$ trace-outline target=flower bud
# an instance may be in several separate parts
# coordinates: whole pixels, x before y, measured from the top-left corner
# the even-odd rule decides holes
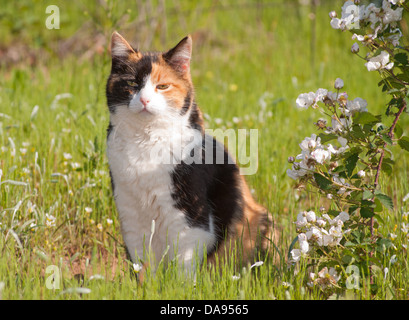
[[[338,167],[338,163],[336,160],[335,162],[331,162],[330,165],[330,170],[333,170]]]
[[[359,52],[359,47],[358,43],[354,43],[351,48],[351,52],[356,54],[357,53]]]
[[[336,88],[334,89],[342,89],[344,85],[344,83],[342,79],[338,78],[335,81],[334,87]]]
[[[315,124],[319,129],[323,129],[325,128],[327,123],[325,119],[319,119]]]
[[[332,19],[337,17],[337,13],[334,11],[332,11],[329,13],[329,17]]]
[[[288,157],[288,162],[290,163],[294,163],[295,159],[295,158],[291,156],[292,157]]]

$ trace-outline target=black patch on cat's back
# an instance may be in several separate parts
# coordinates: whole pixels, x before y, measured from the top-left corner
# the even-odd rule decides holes
[[[223,145],[212,138],[213,163],[209,164],[205,164],[204,160],[205,156],[205,150],[203,150],[202,164],[195,163],[191,164],[182,163],[177,165],[172,175],[173,187],[172,197],[175,202],[175,207],[184,212],[188,223],[191,227],[198,227],[209,231],[210,214],[212,215],[216,236],[218,241],[222,241],[227,233],[233,231],[233,225],[234,221],[241,219],[243,214],[243,200],[240,185],[239,169],[235,163],[229,163],[229,156]],[[221,164],[216,164],[216,156],[217,152],[224,152],[224,162]]]

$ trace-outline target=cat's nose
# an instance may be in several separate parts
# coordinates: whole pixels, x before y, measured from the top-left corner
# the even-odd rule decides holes
[[[147,98],[142,96],[140,98],[141,103],[145,106],[151,101]]]

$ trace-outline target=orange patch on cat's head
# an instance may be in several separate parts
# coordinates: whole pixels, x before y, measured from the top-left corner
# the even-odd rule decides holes
[[[165,90],[161,90],[161,94],[165,97],[172,107],[176,108],[181,109],[187,104],[191,104],[193,96],[193,87],[190,75],[188,72],[184,73],[177,72],[160,56],[157,62],[152,64],[152,70],[150,76],[152,83],[155,87],[158,85],[169,85],[169,88]]]

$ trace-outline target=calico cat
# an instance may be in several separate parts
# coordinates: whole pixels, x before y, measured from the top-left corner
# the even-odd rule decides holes
[[[252,258],[256,247],[266,249],[271,231],[271,218],[265,208],[255,202],[244,179],[239,172],[239,168],[221,143],[204,133],[202,114],[195,101],[194,90],[190,73],[190,64],[193,40],[188,35],[173,48],[163,53],[155,52],[142,52],[130,46],[122,36],[114,31],[111,41],[112,68],[106,87],[106,93],[110,116],[107,139],[107,153],[115,202],[120,219],[122,235],[129,255],[133,262],[144,260],[148,251],[154,256],[156,263],[165,255],[170,259],[177,257],[185,269],[189,270],[206,255],[211,262],[216,253],[229,256],[231,248],[239,243],[241,258],[245,260]],[[216,161],[216,156],[221,154],[223,161]]]

